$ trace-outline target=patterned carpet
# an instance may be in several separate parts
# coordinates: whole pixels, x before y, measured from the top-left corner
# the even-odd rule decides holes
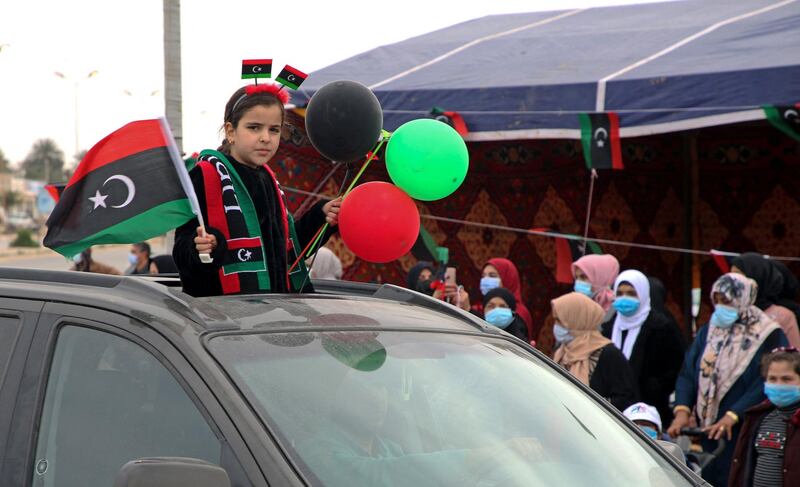
[[[708,250],[713,248],[739,252],[756,251],[771,255],[800,257],[800,144],[763,122],[702,129],[697,131],[622,140],[625,171],[601,170],[596,181],[590,230],[591,237],[637,243]],[[471,163],[466,181],[458,191],[442,201],[418,203],[420,213],[527,229],[545,227],[562,232],[582,234],[590,180],[578,140],[522,140],[469,144]],[[473,301],[481,298],[477,287],[483,262],[494,256],[507,257],[517,264],[522,278],[523,295],[536,323],[541,323],[549,313],[549,300],[572,289],[555,281],[555,244],[550,238],[423,219],[423,224],[440,245],[448,247],[460,281],[469,291]],[[668,304],[683,327],[684,282],[691,278],[692,258],[679,253],[606,244],[600,246],[620,260],[622,269],[635,268],[662,279],[669,290]],[[312,192],[334,166],[316,153],[304,133],[302,118],[292,112],[275,165],[282,185]],[[328,244],[343,261],[345,279],[403,284],[407,270],[417,261],[411,256],[380,266],[361,261],[351,253],[337,236]],[[700,323],[709,316],[708,290],[719,272],[711,257],[698,257],[704,301]],[[377,160],[365,173],[361,181],[389,180],[383,161]],[[341,167],[320,191],[331,196],[339,189],[345,170]],[[695,228],[686,229],[686,202],[694,190],[699,197],[691,215]],[[696,186],[692,185],[690,154],[695,144],[698,164]],[[306,196],[287,192],[291,209],[297,209]],[[789,267],[800,274],[800,265],[793,263]],[[355,164],[350,177],[362,164]]]

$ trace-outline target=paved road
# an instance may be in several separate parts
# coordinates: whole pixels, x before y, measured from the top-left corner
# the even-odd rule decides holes
[[[20,255],[0,257],[0,266],[7,267],[16,267],[33,268],[53,270],[67,270],[73,265],[62,256],[52,251],[46,251],[48,252],[36,255]],[[127,256],[131,247],[128,245],[121,245],[93,249],[93,258],[98,261],[112,266],[123,272],[128,266]]]

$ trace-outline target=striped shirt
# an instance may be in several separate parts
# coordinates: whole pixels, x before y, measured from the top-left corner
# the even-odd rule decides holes
[[[775,409],[765,416],[758,428],[754,444],[756,452],[756,462],[752,487],[781,487],[783,483],[783,463],[787,432],[787,423],[792,415],[797,410],[797,405],[789,410]]]

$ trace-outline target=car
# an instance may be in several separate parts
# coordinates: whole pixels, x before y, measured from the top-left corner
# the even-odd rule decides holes
[[[159,485],[228,486],[440,486],[631,485],[685,486],[706,484],[606,402],[526,343],[449,304],[400,287],[335,281],[314,281],[315,294],[272,294],[194,298],[155,279],[71,272],[0,268],[0,486],[46,487]]]

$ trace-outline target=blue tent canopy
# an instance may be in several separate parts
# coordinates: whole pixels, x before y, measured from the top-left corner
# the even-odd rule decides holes
[[[627,6],[488,16],[369,51],[312,73],[294,97],[294,103],[303,107],[315,90],[332,81],[350,78],[373,89],[384,109],[384,127],[390,131],[409,120],[427,116],[433,107],[461,113],[470,129],[468,140],[488,140],[534,138],[580,138],[578,113],[612,111],[619,114],[621,136],[628,137],[670,132],[765,118],[760,105],[788,105],[800,102],[800,0],[691,0]]]

